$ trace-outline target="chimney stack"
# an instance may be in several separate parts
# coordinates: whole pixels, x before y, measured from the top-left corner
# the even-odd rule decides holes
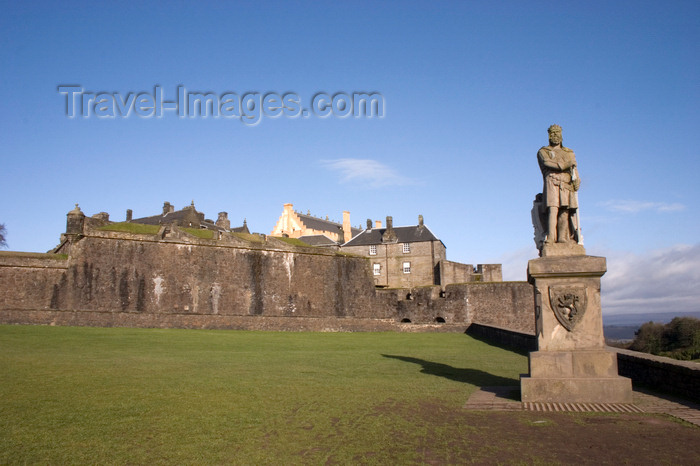
[[[165,216],[165,215],[174,211],[174,206],[172,205],[167,201],[165,201],[163,207],[163,211],[162,215]]]
[[[419,228],[423,228],[424,226],[424,219],[422,215],[419,215],[418,218],[418,224]]]
[[[214,223],[218,226],[226,230],[230,230],[230,219],[229,221],[227,212],[219,212],[217,221]]]
[[[127,209],[126,212],[126,222],[130,222],[132,219],[133,212],[132,209]]]
[[[281,224],[278,231],[276,226],[271,234],[285,234],[290,235],[294,230],[292,224],[292,219],[295,213],[292,203],[284,203],[283,206],[283,213],[280,219]]]
[[[366,228],[367,230],[371,230],[372,228],[372,221],[371,219],[367,219]]]
[[[397,243],[398,239],[393,228],[393,218],[390,216],[386,216],[386,229],[382,237],[382,243]]]
[[[348,211],[344,211],[343,214],[343,242],[349,242],[352,237],[350,218],[350,212]]]
[[[375,228],[379,229],[382,228],[382,222],[380,220],[376,220],[375,223]]]

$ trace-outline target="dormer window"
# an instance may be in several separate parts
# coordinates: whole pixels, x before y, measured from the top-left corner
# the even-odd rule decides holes
[[[369,254],[372,255],[377,255],[377,246],[375,245],[370,245],[369,248]]]
[[[403,253],[410,253],[410,244],[408,243],[402,243]]]

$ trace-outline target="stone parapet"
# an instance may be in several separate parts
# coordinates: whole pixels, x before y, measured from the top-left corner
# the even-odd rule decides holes
[[[34,268],[39,269],[68,269],[68,260],[64,257],[55,257],[58,255],[50,254],[22,255],[0,254],[0,267]]]
[[[620,375],[631,378],[635,385],[645,386],[660,391],[672,393],[700,403],[700,363],[688,361],[681,361],[665,357],[615,348],[610,348],[617,353],[617,361]]]

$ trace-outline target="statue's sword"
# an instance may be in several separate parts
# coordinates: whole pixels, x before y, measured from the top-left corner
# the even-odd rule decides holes
[[[576,223],[577,241],[578,244],[583,245],[583,238],[581,230],[579,213],[578,202],[578,192],[573,190],[573,194],[575,198],[577,207],[576,209],[575,216]],[[574,182],[577,178],[577,171],[574,165],[571,168],[572,188]]]

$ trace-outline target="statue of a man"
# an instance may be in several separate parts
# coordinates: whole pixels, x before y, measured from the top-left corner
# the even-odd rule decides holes
[[[577,192],[580,185],[574,152],[562,145],[562,128],[556,124],[548,127],[549,139],[549,145],[539,149],[537,156],[544,180],[543,199],[547,219],[545,244],[558,243],[581,243],[580,231],[576,215],[578,207]]]

